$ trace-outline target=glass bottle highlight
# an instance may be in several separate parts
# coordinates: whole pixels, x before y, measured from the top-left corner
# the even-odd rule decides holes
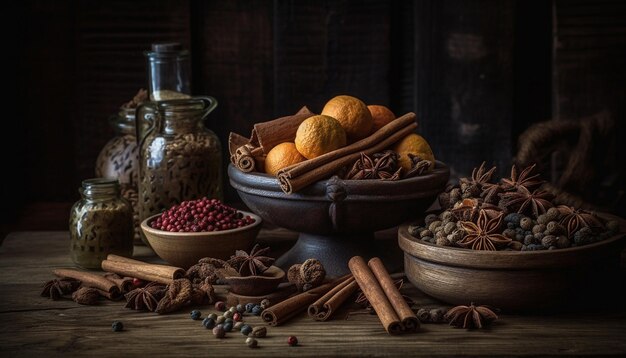
[[[69,228],[70,236],[70,255],[73,262],[80,267],[91,269],[98,269],[109,253],[128,257],[132,256],[133,248],[133,213],[130,203],[121,197],[118,179],[95,178],[82,181],[82,186],[79,190],[82,198],[73,205],[70,214]]]

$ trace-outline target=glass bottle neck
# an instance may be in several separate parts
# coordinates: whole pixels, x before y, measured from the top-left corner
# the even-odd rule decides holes
[[[157,102],[159,114],[163,120],[162,123],[161,131],[167,134],[180,134],[196,132],[204,126],[202,120],[205,114],[204,102],[192,99],[190,100],[184,100]]]
[[[82,197],[87,200],[94,201],[99,201],[110,200],[120,198],[120,187],[117,179],[102,178],[86,179],[82,182],[82,186],[79,191]]]

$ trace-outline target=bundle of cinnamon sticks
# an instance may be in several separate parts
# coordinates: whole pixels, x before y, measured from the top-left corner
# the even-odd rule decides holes
[[[376,312],[383,326],[389,334],[397,334],[417,331],[419,327],[419,320],[400,293],[380,259],[376,258],[371,259],[367,264],[361,256],[356,256],[351,258],[348,264],[351,271],[356,281],[364,294]]]

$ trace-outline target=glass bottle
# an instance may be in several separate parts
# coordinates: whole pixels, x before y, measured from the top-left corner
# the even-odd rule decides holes
[[[137,108],[137,128],[142,129],[141,122],[146,121],[151,124],[145,133],[139,133],[139,165],[140,170],[139,193],[139,213],[141,221],[185,200],[192,200],[207,196],[222,199],[221,166],[221,146],[218,136],[204,126],[203,120],[217,105],[217,101],[211,97],[194,97],[186,100],[175,100],[144,103]],[[149,244],[143,236],[144,243]]]
[[[136,124],[135,115],[136,108],[121,107],[117,115],[110,117],[110,124],[115,128],[116,134],[112,139],[107,142],[100,152],[96,160],[95,173],[96,177],[118,179],[120,185],[122,197],[129,201],[133,209],[134,235],[134,244],[139,244],[143,245],[141,238],[139,223],[139,217],[137,205],[138,199],[138,179],[139,175],[138,152],[135,124]]]
[[[189,51],[183,50],[181,43],[158,43],[152,45],[151,51],[146,52],[149,86],[149,97],[151,101],[156,101],[189,98],[191,93],[190,78],[190,56]]]
[[[89,269],[99,269],[102,261],[110,254],[114,254],[129,257],[133,254],[133,226],[132,209],[129,203],[121,197],[119,182],[115,179],[101,178],[83,180],[82,186],[79,190],[82,199],[76,202],[71,209],[69,225],[70,239],[70,255],[73,262],[79,266]]]

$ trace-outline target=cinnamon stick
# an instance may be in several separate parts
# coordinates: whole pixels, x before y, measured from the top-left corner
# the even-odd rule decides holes
[[[368,137],[347,146],[315,158],[281,169],[277,175],[281,188],[285,193],[290,194],[299,190],[321,179],[327,178],[343,167],[350,164],[359,158],[362,152],[368,155],[371,155],[386,149],[406,136],[414,132],[417,127],[416,118],[414,113],[408,113],[386,125]]]
[[[122,277],[117,274],[113,273],[105,273],[104,276],[107,279],[115,283],[121,292],[122,293],[126,293],[130,291],[132,289],[133,285],[133,278],[131,277]]]
[[[325,321],[331,317],[336,312],[337,308],[343,304],[357,289],[358,285],[353,276],[350,274],[350,278],[340,283],[308,307],[308,315],[318,321]]]
[[[284,323],[306,309],[313,302],[321,297],[338,284],[349,278],[349,274],[332,282],[316,287],[285,300],[264,310],[261,314],[261,318],[272,326],[280,325]]]
[[[279,118],[274,120],[259,123],[255,123],[250,141],[253,145],[256,144],[261,148],[264,154],[267,154],[272,148],[281,143],[286,142],[293,142],[299,125],[306,119],[314,115],[306,106],[303,106],[296,114]]]
[[[157,282],[165,284],[169,284],[175,279],[181,278],[185,275],[185,271],[181,268],[171,266],[167,265],[151,264],[128,258],[115,255],[108,255],[107,259],[103,261],[101,266],[104,271],[111,272],[124,276],[129,276],[138,278],[144,280]]]
[[[391,303],[374,275],[363,258],[359,256],[355,256],[350,259],[348,265],[356,281],[363,292],[376,312],[383,326],[388,333],[393,334],[398,334],[402,333],[402,325],[398,316]]]
[[[81,281],[82,286],[95,288],[107,293],[112,297],[116,297],[120,295],[119,289],[115,283],[111,281],[100,275],[94,273],[83,271],[76,270],[72,269],[56,269],[52,271],[56,276],[64,278],[72,278]]]
[[[377,256],[368,262],[368,266],[371,270],[398,316],[402,325],[404,331],[411,332],[416,331],[419,327],[419,320],[400,293],[393,280],[384,266],[383,262]]]

